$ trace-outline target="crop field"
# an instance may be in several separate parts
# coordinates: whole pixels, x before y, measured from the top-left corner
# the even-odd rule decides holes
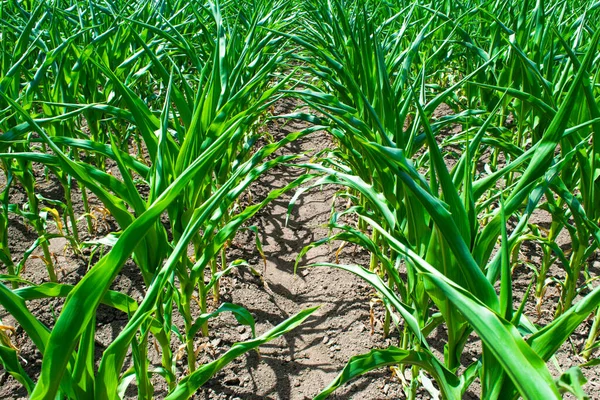
[[[591,0],[0,0],[0,398],[65,399],[464,399],[600,399],[600,1]]]

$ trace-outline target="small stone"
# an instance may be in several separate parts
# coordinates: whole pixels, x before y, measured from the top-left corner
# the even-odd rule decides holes
[[[297,379],[294,383],[295,388],[296,387],[299,387],[301,384],[302,383],[298,380]]]
[[[384,385],[383,389],[384,394],[388,395],[386,394],[388,393],[390,388],[389,385],[390,384],[385,384],[385,387]]]
[[[238,326],[237,329],[238,333],[242,334],[243,333],[246,331],[246,326],[242,325]]]
[[[330,340],[328,336],[325,336],[322,341],[323,344],[327,344],[329,341]]]

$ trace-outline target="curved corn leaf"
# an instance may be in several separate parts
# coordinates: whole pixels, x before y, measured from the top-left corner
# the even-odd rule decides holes
[[[402,364],[415,365],[422,368],[432,375],[445,399],[452,400],[457,400],[461,398],[461,382],[453,373],[449,371],[430,353],[423,351],[406,350],[397,348],[393,345],[385,349],[375,349],[366,354],[354,356],[350,359],[338,377],[314,398],[314,400],[324,400],[339,387],[357,377],[378,368]]]
[[[285,334],[298,326],[320,307],[313,307],[304,310],[289,318],[272,329],[255,339],[240,343],[236,343],[222,356],[216,360],[203,366],[193,373],[181,380],[177,386],[166,398],[166,400],[185,399],[189,398],[205,383],[214,375],[237,357],[243,354]]]

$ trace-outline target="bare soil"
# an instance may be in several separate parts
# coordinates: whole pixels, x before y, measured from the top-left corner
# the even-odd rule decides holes
[[[266,267],[255,245],[254,233],[246,230],[239,233],[227,254],[228,260],[245,259],[256,269],[263,272],[263,279],[242,268],[222,279],[221,300],[239,304],[247,308],[256,318],[258,335],[304,308],[316,305],[322,306],[306,323],[287,335],[237,359],[214,377],[194,397],[199,399],[310,399],[331,382],[351,356],[398,344],[398,331],[392,331],[389,338],[384,338],[382,331],[383,310],[370,286],[348,272],[331,268],[300,268],[295,274],[294,267],[298,253],[307,245],[328,235],[327,225],[337,189],[333,187],[323,187],[306,193],[298,200],[287,223],[288,204],[293,193],[282,196],[260,212],[250,224],[257,227],[266,259]],[[337,399],[381,399],[404,398],[400,383],[389,369],[382,369],[359,378],[330,397]],[[223,314],[211,321],[209,338],[198,338],[199,362],[208,362],[227,350],[232,343],[250,338],[250,332],[229,315]],[[99,254],[74,255],[64,239],[52,239],[50,243],[59,273],[59,281],[76,284]],[[127,321],[127,316],[102,305],[97,316],[97,356],[117,335]],[[40,370],[41,356],[14,320],[0,307],[0,321],[18,328],[12,340],[19,349],[27,371],[35,380]],[[304,172],[294,167],[281,167],[267,174],[250,189],[254,200],[264,198],[273,188],[280,188]],[[9,229],[10,247],[17,261],[36,239],[36,234],[17,218],[12,218]],[[124,292],[137,299],[144,295],[144,284],[132,262],[126,266],[113,285],[113,289]],[[571,350],[571,344],[579,349],[591,324],[590,320],[576,331],[571,342],[564,345],[556,356],[557,364],[564,370],[583,361]],[[285,152],[313,154],[331,145],[329,138],[321,131],[289,145]],[[64,303],[62,299],[29,302],[29,307],[50,328]],[[26,398],[27,393],[13,378],[0,370],[0,398],[11,399]],[[336,262],[337,245],[314,248],[299,262],[301,267],[316,262]],[[533,297],[529,302],[526,311],[531,319],[542,324],[550,321],[557,294],[550,289],[539,320]],[[48,275],[41,259],[33,257],[27,262],[23,277],[37,283],[45,281]],[[276,120],[269,123],[269,131],[276,139],[307,126],[301,122]],[[523,267],[515,270],[515,305],[519,304],[532,278],[532,271]],[[339,255],[339,263],[369,265],[368,253],[348,245]],[[65,196],[57,182],[45,180],[41,168],[38,172],[38,190],[47,198],[61,199]],[[96,204],[97,227],[96,238],[116,229],[110,216],[104,216],[100,204]],[[595,399],[600,399],[599,369],[595,367],[584,371],[590,382],[583,388]],[[480,346],[474,335],[465,352],[462,362],[467,365],[480,356]],[[431,334],[429,341],[441,357],[446,338],[444,329],[440,327]],[[276,114],[291,112],[296,105],[292,100],[285,100],[277,105]],[[25,202],[25,194],[16,187],[11,194],[11,202]],[[539,247],[532,246],[522,259],[539,260]],[[477,381],[464,398],[480,398]],[[74,192],[77,216],[83,214],[80,198]],[[167,394],[159,385],[155,397],[160,398]],[[563,271],[557,266],[550,272],[560,277]],[[135,398],[135,389],[132,385],[127,397]],[[535,222],[544,223],[544,215],[538,215]],[[421,392],[419,398],[432,398],[425,392]],[[551,361],[552,372],[559,373]],[[337,200],[333,206],[343,206]]]

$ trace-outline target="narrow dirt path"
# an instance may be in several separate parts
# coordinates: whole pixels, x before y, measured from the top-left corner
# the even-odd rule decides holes
[[[349,273],[331,268],[301,269],[294,275],[294,266],[297,255],[305,246],[328,235],[327,223],[329,219],[336,188],[327,187],[304,193],[297,202],[286,226],[288,204],[294,193],[289,193],[274,201],[254,218],[250,224],[256,226],[266,259],[266,269],[255,245],[255,234],[252,230],[240,231],[228,253],[228,260],[245,259],[258,271],[264,271],[263,280],[243,268],[222,279],[222,300],[245,306],[255,316],[258,335],[303,309],[317,305],[322,307],[301,326],[287,335],[262,347],[260,353],[252,352],[239,358],[214,377],[194,397],[200,399],[311,399],[333,380],[352,356],[367,352],[371,349],[397,343],[397,339],[383,339],[381,326],[382,308],[377,303],[371,311],[373,292],[367,284]],[[251,332],[225,313],[211,321],[209,338],[198,337],[199,363],[210,362],[236,342],[249,339]],[[382,399],[403,397],[389,370],[380,370],[361,378],[339,390],[329,398],[350,399]],[[68,251],[65,239],[52,239],[51,244],[61,282],[75,284],[87,272],[89,252],[79,258]],[[250,189],[254,202],[263,199],[271,190],[285,186],[303,173],[300,169],[281,167],[268,172]],[[128,319],[108,308],[99,308],[96,349],[100,352],[116,337]],[[317,132],[287,146],[282,153],[311,155],[332,145],[324,132]],[[20,327],[15,339],[30,375],[36,379],[40,371],[41,355]],[[138,272],[129,262],[112,287],[138,299],[145,292]],[[14,218],[9,229],[10,243],[17,261],[36,238]],[[30,306],[43,322],[51,327],[65,300],[61,299],[30,301]],[[0,369],[0,398],[27,398],[27,393],[21,385]],[[267,128],[276,140],[305,128],[307,124],[297,121],[272,121]],[[320,261],[335,262],[336,246],[324,246],[311,250],[301,262],[300,266]],[[35,282],[45,281],[46,273],[41,260],[34,257],[29,260],[23,276]],[[368,265],[368,255],[348,245],[340,254],[339,262]],[[287,99],[276,104],[275,115],[293,112],[297,102]],[[156,385],[155,397],[159,399],[167,395],[164,381],[157,375],[152,378]],[[109,218],[98,223],[98,238],[116,228]],[[52,189],[56,184],[40,175],[37,183],[43,189]],[[0,319],[14,325],[13,319],[0,307]],[[130,385],[125,398],[137,398],[135,385]],[[12,202],[19,204],[24,194],[16,190]],[[182,372],[185,368],[185,356],[183,352],[177,366]],[[49,198],[62,199],[63,193],[53,193]],[[371,313],[374,318],[374,330],[371,334]],[[160,359],[154,356],[153,362],[158,366]],[[182,321],[177,315],[173,323]],[[81,205],[77,196],[77,208]]]
[[[262,211],[252,223],[257,226],[267,262],[265,275],[266,289],[257,278],[240,271],[239,276],[227,278],[231,286],[224,284],[224,300],[244,305],[255,315],[260,332],[307,307],[317,305],[322,306],[307,322],[286,336],[263,347],[260,358],[254,353],[244,356],[208,383],[197,398],[288,399],[302,399],[311,398],[328,385],[337,375],[351,356],[367,352],[372,348],[389,346],[393,340],[383,338],[379,320],[375,324],[375,333],[371,334],[370,311],[371,291],[366,283],[347,272],[329,268],[300,269],[295,276],[294,266],[297,255],[303,247],[328,235],[327,225],[336,188],[327,187],[306,192],[297,202],[287,225],[286,220],[288,205],[293,192],[279,198]],[[400,396],[399,386],[392,383],[390,371],[381,371],[366,376],[338,391],[332,398],[382,399]],[[271,189],[281,187],[298,177],[303,172],[292,168],[280,168],[265,176],[252,190],[258,197],[266,195]],[[290,145],[285,152],[314,154],[331,144],[324,133],[317,132]],[[226,342],[239,340],[242,328],[229,334],[236,324],[234,318],[224,316],[214,328],[215,336]],[[254,249],[254,234],[238,235],[236,244],[244,249],[232,254],[241,256],[251,251],[250,263],[262,270],[262,260]],[[321,246],[310,251],[300,265],[321,261],[334,263],[337,247]],[[277,138],[306,127],[302,122],[292,121],[283,126],[274,122],[269,131]],[[342,253],[339,261],[366,265],[369,256],[348,246]],[[278,105],[277,114],[291,112],[295,105],[291,99]]]

